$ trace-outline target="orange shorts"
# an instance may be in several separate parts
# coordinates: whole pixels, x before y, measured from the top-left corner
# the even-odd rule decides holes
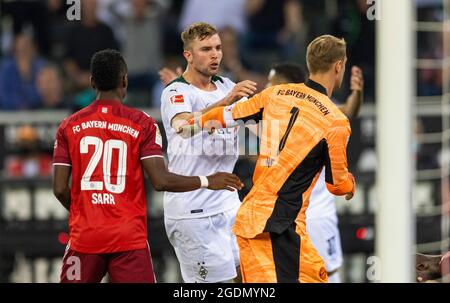
[[[242,274],[242,282],[247,283],[328,283],[328,278],[324,262],[317,252],[312,243],[307,235],[300,237],[294,226],[279,234],[265,232],[251,239],[243,238],[237,235],[237,240],[240,253],[240,266]]]

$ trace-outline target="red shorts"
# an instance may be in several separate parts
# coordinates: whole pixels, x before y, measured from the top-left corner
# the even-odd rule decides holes
[[[148,248],[123,252],[100,254],[86,254],[74,251],[68,248],[63,258],[63,264],[60,279],[61,283],[100,283],[107,272],[112,283],[156,283],[149,247]]]

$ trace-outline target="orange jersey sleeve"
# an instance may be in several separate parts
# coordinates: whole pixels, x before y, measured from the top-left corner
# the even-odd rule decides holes
[[[225,108],[226,107],[222,106],[210,110],[202,115],[199,119],[199,123],[200,127],[204,128],[207,123],[212,122],[218,122],[222,128],[226,128],[226,124],[224,120],[224,112]]]
[[[265,102],[268,98],[273,89],[269,88],[245,101],[242,101],[226,107],[218,107],[211,110],[201,116],[198,121],[200,127],[204,128],[213,125],[217,127],[217,124],[223,128],[235,126],[235,121],[241,121],[245,122],[251,120],[257,122],[261,120]],[[193,124],[192,120],[189,124]]]
[[[355,181],[352,175],[349,173],[348,168],[346,152],[347,144],[351,132],[348,120],[339,119],[335,121],[335,122],[326,134],[326,140],[328,148],[328,151],[325,163],[326,181],[327,188],[333,195],[344,195],[351,192],[354,192],[355,186]]]

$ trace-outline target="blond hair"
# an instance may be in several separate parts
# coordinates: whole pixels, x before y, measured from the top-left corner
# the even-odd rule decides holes
[[[181,34],[181,38],[183,42],[183,46],[185,50],[186,49],[190,47],[190,43],[194,41],[195,39],[204,40],[204,39],[212,36],[218,33],[217,29],[214,26],[207,23],[202,22],[198,22],[192,24],[184,30]]]
[[[346,43],[344,39],[340,39],[335,37],[331,35],[324,35],[316,38],[308,45],[306,58],[307,60],[307,64],[310,74],[314,74],[322,72],[327,72],[331,67],[334,63],[340,60],[344,60],[346,56]]]

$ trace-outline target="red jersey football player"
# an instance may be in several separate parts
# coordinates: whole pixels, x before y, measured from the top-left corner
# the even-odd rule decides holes
[[[143,170],[147,173],[155,190],[178,192],[195,190],[201,188],[234,190],[242,187],[241,181],[234,175],[220,172],[210,176],[181,176],[168,172],[161,151],[161,137],[156,122],[143,112],[122,105],[127,89],[127,66],[120,52],[112,50],[103,50],[93,56],[91,62],[91,83],[97,94],[97,100],[85,108],[63,120],[57,132],[53,160],[54,169],[53,188],[56,197],[70,213],[69,217],[70,239],[63,260],[61,282],[100,282],[107,272],[112,282],[155,282],[150,253],[147,240],[146,196],[145,192]]]

